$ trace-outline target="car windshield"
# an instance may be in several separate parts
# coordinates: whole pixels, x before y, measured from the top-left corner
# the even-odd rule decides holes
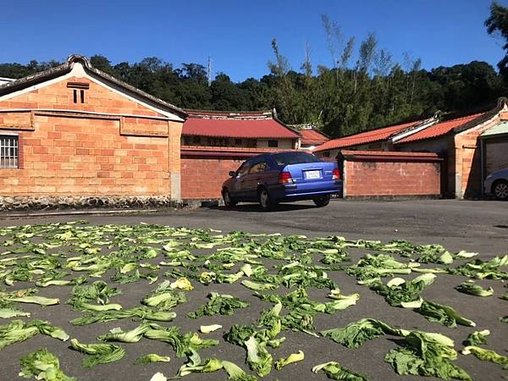
[[[276,161],[277,165],[282,166],[293,164],[302,163],[311,163],[321,161],[317,157],[311,154],[303,152],[286,152],[273,155],[273,159]]]

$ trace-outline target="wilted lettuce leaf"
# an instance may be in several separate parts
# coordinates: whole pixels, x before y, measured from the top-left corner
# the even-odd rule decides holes
[[[234,381],[256,381],[257,379],[255,376],[247,374],[246,372],[237,365],[231,362],[227,361],[223,360],[225,361],[222,361],[223,368],[224,368],[228,375],[228,379]]]
[[[159,372],[156,372],[150,379],[150,381],[167,381],[168,379],[169,378],[165,377],[163,373]]]
[[[35,320],[31,322],[28,325],[37,327],[37,328],[41,334],[47,335],[60,340],[65,341],[69,339],[69,335],[62,329],[53,325],[46,321],[39,320]]]
[[[352,381],[368,381],[365,377],[348,369],[341,366],[339,362],[331,361],[329,362],[317,365],[312,368],[312,372],[317,373],[320,371],[324,371],[328,378],[335,380]]]
[[[275,365],[275,369],[279,370],[285,366],[296,362],[303,361],[304,359],[304,352],[300,350],[298,353],[294,353],[285,358],[282,358],[275,362],[274,367]]]
[[[501,269],[508,267],[508,254],[501,257],[495,257],[488,261],[484,261],[477,259],[464,264],[454,269],[449,269],[450,273],[458,275],[462,275],[473,278],[482,279],[495,279],[508,280],[508,272]]]
[[[129,318],[136,318],[157,321],[172,321],[176,316],[176,312],[166,311],[155,311],[147,307],[137,307],[125,310],[99,311],[92,313],[88,313],[78,318],[71,320],[71,324],[80,326],[81,325],[86,325],[98,322],[105,322]]]
[[[366,341],[376,338],[385,334],[396,334],[399,332],[385,323],[379,320],[369,318],[365,318],[349,324],[343,328],[338,328],[321,331],[322,335],[348,348],[356,348],[362,345]]]
[[[173,289],[178,289],[186,291],[190,291],[193,290],[193,287],[190,281],[185,277],[182,277],[178,279],[170,284],[170,288]]]
[[[7,324],[0,326],[0,350],[4,348],[9,345],[20,342],[24,341],[36,335],[39,331],[37,327],[28,325],[24,322],[20,320],[13,320]]]
[[[135,343],[140,341],[144,334],[150,327],[150,323],[143,323],[132,330],[124,332],[121,328],[117,328],[111,329],[109,333],[99,336],[97,340],[106,341],[115,341],[127,343]]]
[[[170,362],[170,357],[168,356],[164,356],[152,353],[148,354],[146,354],[138,358],[135,363],[138,364],[146,364],[156,362]]]
[[[407,306],[409,302],[414,302],[420,300],[420,296],[423,290],[433,282],[436,276],[434,274],[426,273],[428,274],[423,274],[410,281],[406,281],[401,278],[395,278],[393,279],[385,285],[379,280],[369,283],[369,287],[379,294],[384,296],[387,302],[392,306]]]
[[[206,304],[202,306],[197,310],[188,314],[189,318],[195,319],[204,316],[211,316],[219,314],[222,315],[232,315],[236,309],[245,308],[250,304],[231,295],[223,294],[213,292],[209,294],[210,301]]]
[[[26,303],[37,304],[43,306],[49,306],[59,304],[59,298],[49,298],[35,295],[39,290],[32,288],[30,289],[24,289],[11,292],[8,293],[0,291],[0,299],[4,301],[9,303],[13,302]]]
[[[462,351],[463,355],[474,354],[479,360],[487,361],[502,365],[506,369],[508,369],[508,357],[499,354],[492,350],[483,348],[476,346],[466,346]]]
[[[21,358],[20,362],[21,364],[21,371],[18,375],[25,378],[30,378],[34,376],[36,380],[53,381],[74,381],[77,379],[65,375],[60,368],[58,358],[46,349],[40,349]]]
[[[263,377],[269,374],[271,370],[273,363],[273,358],[271,354],[267,351],[266,346],[266,342],[261,342],[257,340],[253,335],[244,343],[247,351],[247,362],[250,368],[258,374],[258,376]]]
[[[95,303],[99,305],[108,305],[110,297],[121,294],[121,291],[116,288],[110,287],[106,282],[102,281],[96,281],[89,285],[78,285],[73,287],[72,292],[72,296],[68,303],[72,305],[76,308],[80,310],[80,305],[84,303]]]
[[[81,352],[88,355],[83,361],[83,366],[89,368],[93,367],[97,365],[117,361],[123,358],[125,354],[125,350],[121,347],[116,345],[110,344],[81,344],[78,340],[73,338],[71,341],[71,347],[77,351]]]
[[[469,346],[476,346],[487,343],[487,336],[491,334],[489,330],[483,330],[481,331],[476,331],[468,335],[467,339],[463,342],[464,345]]]
[[[485,289],[471,280],[464,282],[456,287],[455,288],[460,292],[476,296],[485,297],[492,296],[494,292],[494,290],[490,287],[487,289]]]
[[[260,291],[273,290],[278,288],[279,287],[277,284],[269,283],[261,283],[255,282],[248,280],[242,280],[241,284],[248,288],[255,291]]]
[[[189,363],[185,364],[181,366],[178,372],[178,376],[182,377],[192,373],[209,373],[217,371],[223,368],[222,361],[216,358],[210,358],[199,364]]]
[[[210,325],[204,325],[200,326],[200,329],[199,329],[201,333],[205,333],[206,334],[217,330],[222,328],[222,325],[217,324],[214,324]]]
[[[165,342],[172,346],[178,357],[189,356],[203,348],[207,348],[215,346],[219,344],[219,341],[214,339],[201,339],[198,334],[194,332],[189,332],[183,335],[180,333],[180,329],[177,327],[165,327],[152,323],[149,328],[144,333],[144,337],[154,340]]]
[[[436,334],[430,334],[417,331],[413,331],[406,335],[401,348],[392,349],[385,357],[385,361],[391,364],[397,373],[401,375],[416,375],[446,379],[471,380],[471,377],[461,368],[452,363],[457,357],[457,353],[453,346],[453,341],[445,336]]]
[[[397,261],[391,256],[385,254],[371,255],[373,254],[368,254],[361,259],[360,259],[356,265],[347,268],[347,273],[356,277],[360,282],[368,283],[379,278],[396,274],[410,274],[412,268],[418,267],[419,263],[405,263]]]
[[[142,300],[142,303],[150,307],[153,307],[159,310],[169,310],[179,304],[186,302],[186,297],[184,293],[175,290],[170,286],[170,282],[166,280],[159,285],[156,290]]]
[[[458,324],[466,326],[476,326],[475,322],[466,318],[462,316],[456,311],[452,307],[444,305],[438,303],[425,300],[420,307],[416,311],[431,321],[439,323],[449,327],[454,327]]]
[[[18,317],[29,317],[31,313],[25,312],[17,309],[5,307],[4,308],[0,308],[0,318],[9,319],[9,318]]]
[[[19,320],[14,320],[7,324],[0,326],[0,350],[11,344],[24,341],[34,336],[39,333],[53,337],[62,341],[66,341],[69,337],[66,332],[60,328],[53,325],[46,321],[38,320],[34,320],[30,322],[26,322]]]
[[[267,351],[267,346],[277,348],[286,338],[277,338],[281,331],[282,325],[280,314],[282,307],[282,303],[277,303],[274,307],[269,310],[264,311],[258,323],[258,327],[243,325],[233,325],[229,332],[224,335],[225,340],[233,344],[243,346],[247,352],[247,362],[250,368],[256,372],[260,377],[264,377],[270,373],[273,363],[273,356]]]

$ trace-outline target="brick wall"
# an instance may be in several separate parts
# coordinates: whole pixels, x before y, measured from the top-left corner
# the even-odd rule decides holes
[[[0,196],[33,195],[75,195],[94,196],[98,195],[141,196],[171,196],[170,174],[180,172],[179,151],[181,123],[168,121],[164,116],[137,102],[132,100],[86,78],[69,78],[32,91],[4,99],[0,103],[0,130],[16,131],[19,135],[21,160],[22,164],[19,169],[0,169]],[[88,83],[89,87],[85,94],[85,103],[73,103],[73,89],[67,87],[67,82]]]
[[[275,152],[278,150],[258,148],[255,149],[247,148],[192,146],[182,146],[181,155],[181,183],[182,199],[187,200],[206,200],[221,199],[221,195],[222,183],[227,180],[229,171],[237,170],[242,162],[250,157],[267,152]]]
[[[243,161],[239,159],[213,159],[182,158],[182,179],[181,184],[182,194],[182,198],[188,200],[202,200],[217,199],[221,198],[221,188],[222,184],[228,177],[229,171],[236,170]]]
[[[501,120],[501,113],[493,118],[475,127],[454,135],[455,148],[456,198],[474,198],[481,195],[483,180],[481,174],[482,173],[481,166],[482,165],[480,148],[479,137],[483,132],[490,128]]]
[[[440,160],[436,154],[422,153],[382,152],[374,151],[342,151],[344,158],[344,198],[367,197],[436,197],[440,195],[440,185],[441,179]]]

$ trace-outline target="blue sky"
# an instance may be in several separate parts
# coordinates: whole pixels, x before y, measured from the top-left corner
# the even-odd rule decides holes
[[[489,14],[490,0],[217,0],[191,0],[183,1],[159,0],[0,0],[0,63],[15,62],[26,64],[32,59],[40,61],[63,60],[71,53],[87,55],[101,54],[109,58],[114,65],[124,61],[135,63],[146,57],[158,57],[178,67],[182,63],[198,63],[205,66],[211,56],[213,73],[224,72],[236,83],[250,77],[259,78],[268,73],[267,62],[273,59],[271,40],[277,38],[281,52],[288,58],[293,70],[299,70],[304,57],[305,45],[309,45],[312,64],[331,66],[332,61],[320,15],[325,14],[340,26],[345,39],[355,35],[357,46],[371,32],[376,34],[379,48],[387,49],[399,63],[403,63],[404,52],[415,58],[421,58],[425,69],[465,63],[475,60],[485,61],[495,66],[504,54],[502,48],[503,40],[487,35],[484,23]],[[508,0],[497,1],[507,7]]]

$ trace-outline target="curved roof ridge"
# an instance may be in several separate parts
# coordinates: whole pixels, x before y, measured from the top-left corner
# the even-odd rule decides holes
[[[103,80],[119,87],[126,91],[137,95],[163,108],[168,109],[182,117],[186,117],[187,113],[182,109],[143,91],[104,72],[92,66],[89,59],[83,55],[75,54],[71,54],[63,64],[7,83],[0,86],[0,96],[14,92],[61,76],[70,72],[76,63],[80,63],[89,73],[94,74]]]

